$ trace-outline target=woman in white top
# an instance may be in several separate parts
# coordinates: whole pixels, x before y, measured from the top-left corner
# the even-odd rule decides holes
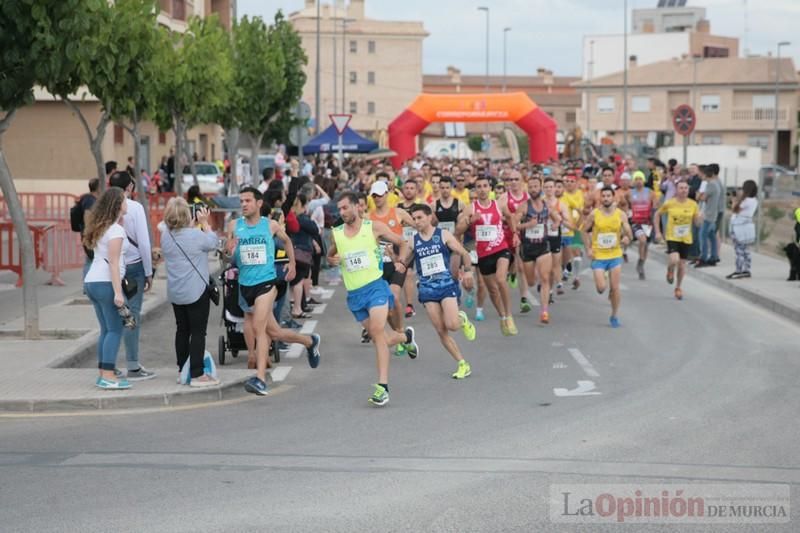
[[[755,180],[746,180],[733,203],[732,209],[733,213],[730,221],[731,235],[735,250],[736,258],[736,271],[725,277],[729,279],[751,278],[751,259],[749,247],[755,240],[756,230],[753,218],[758,206],[757,194],[758,188]]]
[[[110,390],[119,390],[131,388],[129,382],[123,379],[117,379],[115,375],[116,362],[123,330],[123,321],[119,310],[125,303],[122,287],[122,282],[125,272],[125,264],[122,258],[128,244],[125,231],[120,222],[127,209],[124,192],[119,188],[111,187],[101,195],[88,215],[88,219],[83,236],[83,245],[88,249],[94,250],[94,259],[84,279],[84,290],[94,307],[100,326],[100,335],[97,345],[99,376],[95,384],[100,388]]]

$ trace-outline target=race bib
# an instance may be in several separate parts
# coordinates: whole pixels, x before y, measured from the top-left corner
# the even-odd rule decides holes
[[[446,230],[450,232],[451,233],[455,233],[455,222],[451,221],[447,222],[439,222],[439,226],[442,230]]]
[[[531,240],[542,240],[544,237],[544,230],[545,232],[544,224],[538,224],[532,227],[526,228],[525,233],[525,238]]]
[[[420,258],[420,263],[422,276],[430,276],[447,271],[442,253],[440,253]]]
[[[366,251],[349,252],[345,257],[345,267],[347,271],[351,273],[361,271],[369,268],[370,264],[369,256]]]
[[[382,253],[382,261],[385,263],[389,263],[393,261],[392,257],[389,252],[389,250],[392,245],[391,243],[381,242],[379,243]]]
[[[250,266],[261,265],[266,265],[267,261],[266,246],[265,244],[252,244],[250,245],[241,245],[239,251],[240,258],[242,265]]]
[[[410,242],[413,241],[414,236],[417,234],[417,230],[412,227],[408,226],[404,226],[403,229],[403,236],[405,240]]]
[[[678,225],[673,228],[673,233],[676,238],[683,238],[690,235],[690,225],[687,224],[683,225]]]
[[[498,226],[494,225],[478,225],[476,228],[476,241],[482,242],[486,242],[495,241],[498,239]]]
[[[600,233],[597,237],[597,244],[598,248],[603,249],[609,249],[615,247],[617,243],[617,233]]]
[[[551,237],[555,237],[559,236],[559,234],[560,226],[552,223],[552,221],[548,221],[548,236]]]

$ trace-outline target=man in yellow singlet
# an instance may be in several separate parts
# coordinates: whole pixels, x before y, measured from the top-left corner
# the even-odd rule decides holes
[[[689,250],[693,242],[692,225],[699,226],[702,222],[702,215],[696,202],[688,197],[689,191],[688,182],[682,181],[677,184],[675,197],[665,201],[657,211],[654,217],[656,243],[662,240],[661,215],[666,214],[667,218],[666,238],[669,257],[667,272],[667,282],[671,284],[675,281],[676,285],[674,293],[676,299],[681,300],[683,296],[681,286],[685,273]],[[677,281],[675,277],[675,271],[677,265]]]

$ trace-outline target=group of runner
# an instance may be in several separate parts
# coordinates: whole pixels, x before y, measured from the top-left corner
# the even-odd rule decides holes
[[[501,334],[514,337],[519,331],[512,314],[511,287],[519,286],[521,314],[532,311],[530,290],[538,292],[540,324],[550,323],[549,306],[572,277],[572,289],[579,289],[584,244],[598,294],[608,290],[611,307],[610,327],[619,328],[620,274],[628,246],[635,240],[639,248],[637,271],[644,280],[648,244],[666,237],[669,259],[667,282],[676,283],[675,298],[682,299],[681,284],[692,234],[691,225],[701,222],[696,202],[688,198],[688,184],[678,184],[676,196],[656,209],[656,196],[645,184],[645,175],[639,171],[616,178],[611,168],[601,170],[602,183],[585,179],[574,170],[544,168],[508,168],[499,179],[480,174],[473,178],[470,190],[464,187],[471,173],[449,171],[450,175],[408,176],[397,195],[388,174],[378,174],[366,194],[346,191],[336,201],[341,223],[333,228],[327,255],[328,264],[339,267],[347,293],[347,307],[362,326],[362,342],[372,342],[376,353],[378,378],[368,402],[379,407],[389,402],[389,364],[392,350],[416,360],[420,351],[414,328],[404,322],[415,313],[413,298],[415,292],[441,342],[456,363],[455,379],[465,379],[472,370],[451,333],[460,330],[469,341],[476,339],[476,329],[460,306],[463,287],[469,305],[477,288],[475,320],[484,321],[483,303],[487,293],[498,315]],[[229,227],[228,253],[240,268],[240,291],[245,305],[248,339],[255,339],[257,375],[245,384],[248,391],[265,395],[266,343],[269,338],[304,343],[312,367],[319,365],[319,336],[304,337],[279,327],[270,310],[275,297],[270,262],[276,236],[285,242],[290,265],[294,253],[279,223],[255,216],[261,197],[256,189],[241,190],[243,218]],[[661,226],[661,215],[666,215],[666,229]],[[290,266],[286,278],[294,274]]]

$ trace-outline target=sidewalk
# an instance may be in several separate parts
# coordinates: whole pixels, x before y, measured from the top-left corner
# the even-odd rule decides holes
[[[720,249],[720,262],[716,267],[688,268],[688,275],[728,291],[768,310],[800,323],[800,282],[787,282],[789,271],[788,259],[782,260],[751,251],[752,261],[752,278],[736,280],[724,279],[735,270],[735,254],[732,245],[722,243]],[[649,257],[666,265],[667,259],[664,246],[651,247]]]

